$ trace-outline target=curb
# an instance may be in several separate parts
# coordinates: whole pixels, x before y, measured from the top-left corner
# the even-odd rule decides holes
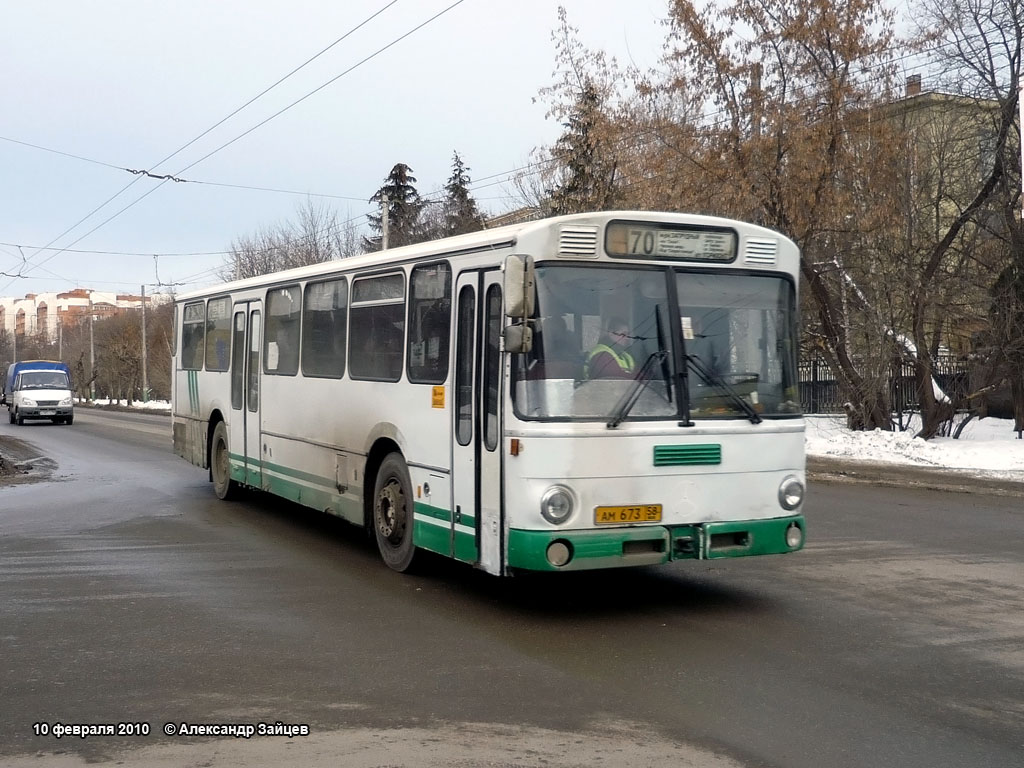
[[[995,478],[984,478],[973,476],[970,471],[941,467],[928,467],[912,465],[897,465],[880,462],[853,461],[834,457],[808,456],[806,466],[807,475],[810,480],[828,483],[868,484],[883,487],[915,488],[948,492],[971,493],[982,493],[1004,496],[1024,496],[1024,481]]]

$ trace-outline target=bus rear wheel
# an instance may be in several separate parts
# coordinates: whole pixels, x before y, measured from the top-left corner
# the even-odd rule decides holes
[[[401,455],[392,452],[385,457],[377,472],[374,489],[373,510],[373,526],[378,548],[385,563],[395,571],[406,572],[411,568],[416,551],[413,541],[413,499],[408,469]]]
[[[221,421],[215,426],[211,444],[211,474],[216,495],[220,500],[229,500],[237,496],[237,484],[230,478],[230,459],[227,438],[227,431],[225,422]]]

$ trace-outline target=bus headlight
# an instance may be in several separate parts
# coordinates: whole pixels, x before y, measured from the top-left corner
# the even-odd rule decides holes
[[[779,504],[786,510],[792,510],[799,506],[803,500],[804,496],[804,486],[796,476],[787,476],[780,485],[778,493]]]
[[[571,490],[565,486],[555,485],[546,490],[541,499],[541,515],[549,522],[556,525],[564,523],[572,514],[574,507],[574,499]]]
[[[791,549],[797,549],[803,544],[803,532],[799,525],[793,523],[787,528],[785,538],[787,547]]]

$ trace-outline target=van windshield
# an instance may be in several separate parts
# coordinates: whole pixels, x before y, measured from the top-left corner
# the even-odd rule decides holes
[[[23,390],[34,389],[56,389],[65,390],[70,389],[68,375],[61,371],[31,371],[22,373],[19,377],[19,383],[18,388]]]

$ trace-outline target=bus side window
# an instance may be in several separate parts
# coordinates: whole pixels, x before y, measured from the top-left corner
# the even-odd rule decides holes
[[[483,429],[484,445],[488,451],[496,450],[499,440],[499,410],[501,377],[500,358],[500,340],[502,331],[501,286],[492,284],[487,290],[485,300],[485,338],[483,382]]]
[[[412,271],[410,279],[410,328],[408,338],[408,377],[410,382],[437,384],[443,383],[447,377],[449,365],[449,346],[451,315],[451,269],[447,263],[417,266]]]
[[[269,374],[292,375],[298,373],[299,361],[299,327],[301,308],[300,286],[294,285],[268,291],[267,296],[264,359],[265,372]]]
[[[302,323],[302,372],[307,376],[339,378],[344,374],[347,327],[347,280],[341,279],[309,284],[305,288]]]
[[[231,317],[231,305],[229,296],[218,299],[210,300],[207,307],[205,363],[208,371],[224,371],[228,370],[229,358]]]
[[[231,396],[233,409],[241,409],[243,404],[244,371],[245,361],[245,313],[240,311],[235,313],[232,349],[231,374]]]
[[[203,363],[205,322],[205,305],[202,301],[185,305],[183,317],[181,366],[183,369],[196,370],[202,369]]]
[[[401,377],[403,365],[402,357],[405,326],[405,275],[395,274],[355,279],[353,283],[350,314],[351,336],[349,367],[349,375],[356,379],[387,381],[398,381]]]
[[[455,390],[456,436],[460,445],[469,445],[472,439],[473,384],[475,299],[474,290],[471,286],[464,286],[459,292],[456,353]]]

